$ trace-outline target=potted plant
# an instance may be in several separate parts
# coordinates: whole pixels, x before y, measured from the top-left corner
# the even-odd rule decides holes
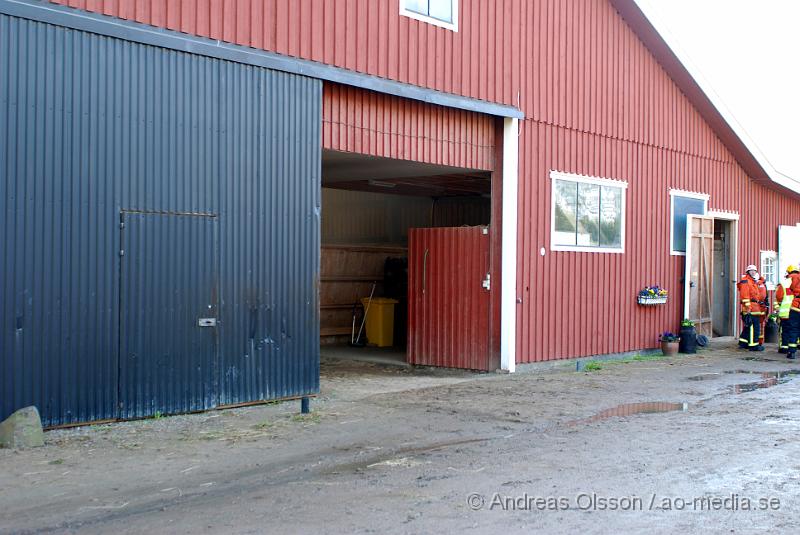
[[[694,322],[688,318],[684,318],[681,323],[681,327],[679,335],[680,339],[679,352],[687,354],[692,354],[696,353],[697,345],[697,335]]]
[[[665,356],[670,356],[674,355],[678,353],[680,336],[669,331],[667,331],[660,335],[660,340],[662,352]]]
[[[638,293],[637,298],[638,304],[647,306],[648,305],[655,305],[664,304],[667,302],[668,294],[667,290],[656,285],[657,286],[649,286],[644,288]]]

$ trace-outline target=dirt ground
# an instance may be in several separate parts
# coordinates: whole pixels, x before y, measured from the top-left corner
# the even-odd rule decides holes
[[[539,530],[556,533],[685,532],[740,533],[798,533],[800,488],[800,382],[792,379],[800,366],[769,350],[757,361],[729,346],[689,356],[599,364],[584,372],[560,371],[506,375],[392,367],[329,359],[322,362],[321,397],[312,401],[312,415],[299,415],[299,401],[261,406],[47,432],[46,447],[22,451],[0,450],[0,533],[55,532],[107,533],[428,533],[432,532],[517,533]]]

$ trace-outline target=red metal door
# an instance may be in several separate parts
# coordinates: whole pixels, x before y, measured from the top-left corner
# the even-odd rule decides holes
[[[490,314],[489,247],[489,229],[485,227],[457,227],[455,228],[409,229],[408,361],[412,364],[482,370],[489,368],[489,318]]]

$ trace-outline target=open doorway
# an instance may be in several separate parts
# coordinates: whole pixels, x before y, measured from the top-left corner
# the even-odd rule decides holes
[[[713,286],[712,332],[714,337],[734,336],[732,317],[733,305],[736,296],[732,294],[735,287],[736,273],[732,271],[735,267],[732,261],[732,228],[733,222],[728,220],[714,219],[713,265],[713,275],[716,280]]]
[[[684,316],[694,322],[697,333],[712,337],[734,336],[736,328],[738,315],[736,311],[737,253],[737,231],[738,215],[721,212],[715,212],[704,215],[687,214],[687,237]]]
[[[425,229],[449,230],[458,235],[457,229],[478,228],[479,235],[488,235],[491,227],[492,172],[434,165],[411,161],[324,150],[322,161],[322,179],[320,303],[320,329],[322,353],[363,359],[408,361],[409,324],[411,329],[419,329],[417,338],[434,335],[419,328],[420,322],[414,322],[414,300],[409,307],[409,286],[425,288],[432,299],[464,294],[457,289],[458,278],[446,276],[440,268],[448,259],[445,253],[440,261],[431,246],[418,247],[409,254],[409,235],[425,238]],[[385,328],[379,338],[368,336],[364,315],[381,314],[388,306],[394,310],[389,334]],[[433,314],[440,321],[449,313],[457,329],[471,313],[469,310],[454,310],[438,300],[423,309],[425,314]],[[487,351],[485,364],[453,367],[488,368],[489,310],[479,324],[487,326],[485,334]],[[489,268],[469,283],[481,288]],[[434,283],[448,286],[444,295],[432,291]],[[421,260],[422,270],[414,270],[416,253]],[[465,256],[479,253],[468,248],[458,254]],[[449,272],[460,272],[455,262]]]

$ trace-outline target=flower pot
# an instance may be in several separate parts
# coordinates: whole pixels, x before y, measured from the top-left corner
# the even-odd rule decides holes
[[[692,354],[696,353],[697,343],[697,334],[694,326],[681,326],[680,337],[679,352],[686,354]]]
[[[773,319],[768,319],[765,326],[764,339],[765,343],[778,343],[778,330],[779,330],[777,322]]]
[[[666,356],[672,356],[678,353],[679,346],[679,342],[672,342],[662,341],[661,344],[662,353]]]

